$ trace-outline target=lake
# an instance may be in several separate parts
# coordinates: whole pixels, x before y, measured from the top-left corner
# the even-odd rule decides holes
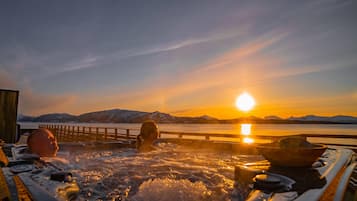
[[[304,134],[330,134],[357,135],[357,124],[251,124],[250,129],[250,135],[274,135],[279,136],[283,135]],[[237,134],[241,134],[242,130],[242,124],[159,124],[159,129],[163,131],[197,132],[204,133],[222,133]],[[104,127],[113,127],[133,129],[140,129],[141,124],[133,123],[65,123],[62,125],[77,125],[81,126]],[[49,123],[25,122],[19,122],[22,128],[37,128],[39,124],[51,124]],[[59,122],[54,124],[60,124]]]
[[[317,134],[346,135],[357,136],[357,124],[159,124],[159,129],[162,131],[187,132],[208,133],[239,134],[246,135],[244,141],[248,142],[253,141],[254,135],[262,135],[277,136],[303,134]],[[115,127],[129,129],[140,129],[141,124],[135,123],[66,123],[62,125],[90,126],[93,127]],[[357,139],[340,139],[318,138],[308,140],[312,142],[329,143],[357,145]],[[37,128],[39,124],[45,124],[47,123],[27,122],[20,122],[21,128]],[[60,123],[54,123],[60,125]]]

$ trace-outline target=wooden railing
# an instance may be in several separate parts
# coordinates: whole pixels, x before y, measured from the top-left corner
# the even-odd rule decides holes
[[[50,125],[40,125],[39,128],[46,128],[52,131],[59,142],[68,142],[91,141],[111,141],[126,140],[135,139],[139,131],[135,129],[128,129],[112,127],[100,127],[80,126],[66,125],[48,124]]]
[[[327,145],[338,146],[351,147],[349,148],[357,149],[357,135],[335,134],[303,134],[285,135],[281,136],[263,135],[243,135],[235,134],[201,133],[193,133],[177,132],[161,131],[161,136],[165,135],[166,137],[169,136],[175,138],[191,138],[193,137],[197,139],[215,140],[232,141],[236,141],[240,142],[244,141],[244,138],[251,138],[255,140],[255,142],[271,142],[282,138],[294,136],[299,136],[307,138],[312,141],[316,143],[322,143]]]
[[[321,142],[328,145],[341,146],[357,149],[357,135],[349,135],[343,134],[339,135],[335,134],[309,134],[287,135],[283,136],[261,135],[254,135],[248,136],[236,134],[212,133],[198,133],[182,132],[160,131],[160,138],[169,138],[192,139],[224,141],[235,142],[243,142],[246,137],[253,138],[257,143],[262,142],[270,142],[289,136],[300,136],[305,137],[314,142],[317,143]],[[98,127],[71,125],[47,124],[43,124],[39,126],[42,127],[47,128],[53,132],[59,142],[67,142],[90,141],[103,141],[134,140],[139,133],[139,129],[132,129],[113,127]]]

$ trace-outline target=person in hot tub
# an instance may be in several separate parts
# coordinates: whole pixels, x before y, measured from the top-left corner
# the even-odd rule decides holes
[[[41,128],[34,131],[29,135],[27,140],[28,150],[31,153],[39,155],[41,157],[55,157],[59,148],[57,142],[57,141],[54,136],[50,130],[43,128]]]
[[[153,147],[153,144],[156,139],[158,139],[159,134],[159,130],[157,125],[154,121],[150,120],[149,121],[145,121],[142,125],[140,130],[140,134],[137,137],[136,147],[138,151],[143,152],[145,152],[150,151],[155,149],[155,147]]]

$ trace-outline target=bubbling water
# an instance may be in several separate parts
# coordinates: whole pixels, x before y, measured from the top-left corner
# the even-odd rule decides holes
[[[67,155],[68,164],[63,167],[66,171],[71,171],[79,184],[81,191],[78,200],[111,200],[134,201],[170,201],[174,200],[183,201],[199,200],[212,201],[214,200],[231,201],[239,200],[239,193],[235,187],[234,176],[234,166],[243,163],[255,162],[264,159],[260,156],[248,156],[236,155],[225,152],[222,153],[209,150],[197,150],[185,148],[171,143],[160,143],[156,150],[146,153],[139,153],[134,149],[127,148],[108,151],[92,151],[88,152],[80,151],[74,152]]]
[[[143,182],[140,186],[138,192],[132,199],[136,201],[167,201],[169,200],[184,201],[210,200],[212,192],[208,190],[203,182],[192,182],[186,179],[174,180],[176,179],[163,178],[165,179],[156,179]]]

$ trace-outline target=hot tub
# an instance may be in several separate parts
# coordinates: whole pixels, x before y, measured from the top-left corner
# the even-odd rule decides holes
[[[313,167],[301,169],[281,168],[271,167],[268,161],[256,152],[253,145],[245,145],[234,143],[191,140],[161,140],[156,144],[157,150],[145,153],[136,152],[133,142],[113,143],[62,143],[57,157],[40,159],[46,163],[46,168],[59,170],[65,173],[70,173],[73,178],[73,182],[63,186],[64,183],[47,182],[49,176],[39,174],[38,177],[33,177],[33,172],[19,173],[26,185],[42,182],[42,187],[55,199],[98,200],[153,201],[167,201],[220,200],[224,201],[259,200],[266,198],[273,200],[318,200],[323,196],[329,186],[337,176],[353,159],[353,154],[350,150],[328,149]],[[289,183],[290,187],[283,190],[267,192],[264,188],[257,188],[253,181],[258,174],[265,174],[272,178],[275,183],[277,178]],[[59,196],[56,185],[64,189],[73,187],[74,182],[78,187],[78,191],[75,197],[72,192],[71,197]],[[311,186],[300,185],[304,183],[311,183]],[[304,174],[307,180],[301,179]]]
[[[261,155],[238,155],[228,150],[217,151],[201,144],[200,150],[195,146],[188,146],[187,142],[184,144],[162,141],[156,145],[157,149],[153,151],[145,153],[138,153],[135,149],[128,146],[106,149],[95,150],[86,148],[82,149],[73,149],[73,147],[66,145],[62,146],[62,150],[57,157],[61,161],[52,161],[55,165],[60,167],[73,174],[81,190],[77,200],[133,200],[137,201],[166,200],[188,201],[205,200],[243,200],[242,191],[235,188],[234,169],[236,165],[257,162],[267,163]],[[247,186],[246,191],[250,188]]]

